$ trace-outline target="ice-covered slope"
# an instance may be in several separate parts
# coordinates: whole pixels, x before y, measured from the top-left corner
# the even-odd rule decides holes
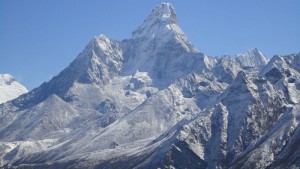
[[[0,74],[0,104],[10,100],[14,99],[23,94],[28,92],[26,88],[14,79],[15,78],[8,74]]]
[[[292,147],[296,147],[299,139],[298,130],[294,130],[298,126],[299,82],[299,55],[276,56],[265,66],[267,62],[258,50],[252,50],[246,54],[236,58],[226,57],[211,57],[197,51],[190,43],[179,26],[174,9],[170,3],[163,3],[154,9],[142,24],[132,33],[132,38],[121,41],[112,40],[103,35],[94,38],[66,69],[49,81],[21,97],[0,105],[0,166],[7,168],[157,168],[222,168],[231,167],[235,168],[252,166],[258,168],[270,166],[281,167],[280,161],[287,160],[287,164],[298,165],[298,150],[293,151]]]

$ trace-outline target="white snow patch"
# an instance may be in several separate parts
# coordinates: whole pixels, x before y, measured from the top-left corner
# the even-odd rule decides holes
[[[0,74],[0,104],[10,100],[14,99],[23,94],[27,93],[28,91],[25,87],[15,80],[11,75],[7,74]]]

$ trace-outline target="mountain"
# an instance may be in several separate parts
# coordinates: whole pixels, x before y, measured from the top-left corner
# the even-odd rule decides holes
[[[173,6],[169,3],[163,3],[156,7],[138,28],[132,34],[132,38],[119,41],[110,39],[104,35],[93,38],[71,64],[48,82],[13,100],[0,105],[0,166],[4,168],[251,168],[268,168],[300,167],[299,154],[299,120],[300,68],[300,53],[283,56],[275,56],[269,61],[258,49],[253,49],[244,54],[233,57],[228,56],[214,57],[203,54],[193,47],[180,28]]]
[[[241,66],[246,67],[256,67],[260,69],[265,66],[268,62],[268,61],[267,57],[255,48],[250,50],[247,53],[243,54],[237,54],[235,58],[235,59]]]
[[[8,74],[0,74],[0,104],[10,100],[14,99],[23,94],[28,92],[26,88],[14,79],[15,78]]]

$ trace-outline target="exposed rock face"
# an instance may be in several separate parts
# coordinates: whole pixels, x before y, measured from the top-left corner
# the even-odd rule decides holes
[[[163,3],[154,9],[141,26],[134,31],[131,39],[116,41],[101,35],[92,40],[73,62],[57,76],[26,94],[6,103],[0,105],[0,166],[6,168],[205,168],[272,168],[299,167],[299,133],[300,69],[300,54],[284,56],[275,56],[269,61],[256,48],[234,58],[226,56],[220,57],[211,57],[199,52],[189,42],[179,26],[174,9],[170,3]]]

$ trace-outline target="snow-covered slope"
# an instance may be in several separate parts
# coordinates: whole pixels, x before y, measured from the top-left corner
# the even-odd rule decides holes
[[[211,57],[199,52],[191,44],[180,28],[174,9],[170,3],[163,3],[154,9],[141,25],[132,34],[132,38],[119,41],[113,40],[103,35],[94,38],[67,68],[48,82],[44,83],[34,90],[0,106],[0,167],[9,168],[170,168],[255,168],[299,166],[299,127],[300,63],[300,55],[275,56],[269,62],[263,54],[256,49],[250,50],[246,53],[232,58],[228,56]]]
[[[26,88],[14,79],[15,78],[8,74],[0,74],[0,104],[10,100],[14,99],[23,94],[28,92]]]

